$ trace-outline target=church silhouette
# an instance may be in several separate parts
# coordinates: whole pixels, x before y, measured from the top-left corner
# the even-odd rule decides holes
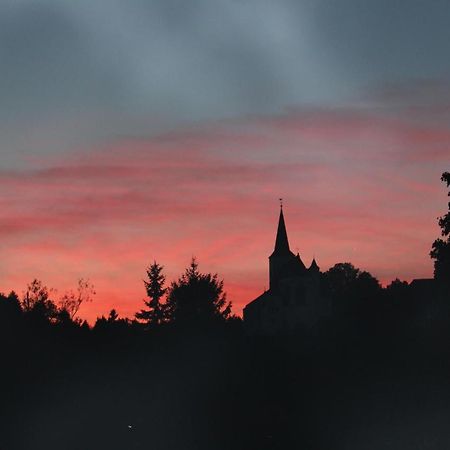
[[[274,334],[294,332],[298,329],[309,329],[315,326],[321,318],[329,314],[329,300],[321,293],[320,270],[315,258],[307,269],[299,254],[295,254],[290,250],[282,206],[281,204],[274,250],[269,257],[269,289],[245,306],[243,311],[244,321],[247,331],[252,334]]]

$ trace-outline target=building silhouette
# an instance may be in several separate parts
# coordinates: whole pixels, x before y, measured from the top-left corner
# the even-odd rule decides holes
[[[315,326],[321,318],[329,313],[329,307],[327,299],[322,295],[321,288],[319,267],[314,259],[307,269],[299,254],[295,254],[290,250],[282,206],[281,206],[274,250],[269,257],[269,289],[245,306],[243,313],[245,326],[250,334],[276,334],[293,332],[299,329],[309,329]]]

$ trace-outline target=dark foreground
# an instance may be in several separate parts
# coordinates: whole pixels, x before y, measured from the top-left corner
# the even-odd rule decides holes
[[[315,336],[300,336],[289,338],[248,338],[237,324],[228,329],[194,333],[185,331],[164,330],[157,333],[109,334],[77,331],[77,336],[50,328],[37,333],[21,333],[20,338],[9,335],[2,340],[0,450],[103,449],[349,449],[450,449],[450,339],[445,330],[429,327],[421,331],[385,330],[380,324],[373,329],[335,327],[326,324]]]

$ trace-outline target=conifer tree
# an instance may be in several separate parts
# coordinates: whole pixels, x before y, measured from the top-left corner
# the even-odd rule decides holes
[[[219,280],[217,274],[203,274],[199,272],[197,261],[193,258],[190,265],[176,282],[172,282],[169,291],[167,303],[169,320],[176,322],[205,322],[223,321],[229,318],[231,313],[231,302],[226,302],[226,294],[223,290],[223,280]]]
[[[148,281],[144,280],[144,283],[147,294],[148,300],[143,300],[147,308],[135,314],[135,318],[149,325],[153,326],[162,324],[165,320],[165,304],[161,302],[161,301],[167,290],[164,286],[165,282],[165,275],[162,273],[163,267],[155,261],[147,268],[147,273]]]

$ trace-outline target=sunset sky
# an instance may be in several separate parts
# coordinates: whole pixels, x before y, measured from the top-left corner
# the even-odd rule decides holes
[[[237,314],[268,285],[268,257],[273,249],[279,209],[278,197],[284,197],[286,223],[291,247],[308,265],[314,255],[322,271],[345,260],[373,274],[384,284],[397,277],[408,280],[432,276],[431,243],[439,234],[436,218],[445,211],[448,199],[439,175],[450,167],[450,1],[266,0],[108,0],[3,0],[0,5],[0,291],[16,290],[20,295],[32,279],[38,278],[61,293],[76,286],[78,277],[90,278],[98,293],[92,303],[82,306],[81,317],[91,320],[115,307],[120,315],[130,317],[143,306],[145,267],[154,260],[164,265],[168,281],[176,278],[196,255],[201,271],[218,272]]]

